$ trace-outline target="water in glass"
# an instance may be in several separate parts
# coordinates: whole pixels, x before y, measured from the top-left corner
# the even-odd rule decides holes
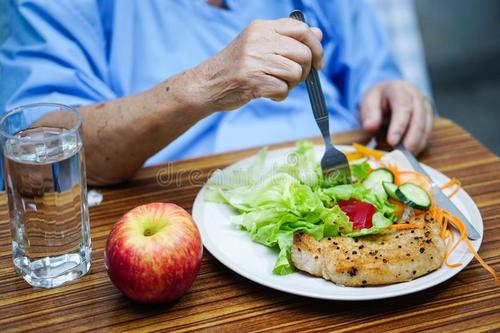
[[[63,128],[49,127],[42,126],[19,131],[4,142],[5,175],[8,198],[12,240],[13,260],[16,271],[30,284],[37,287],[51,288],[75,279],[89,271],[91,261],[91,245],[89,231],[89,221],[86,194],[86,184],[83,148],[81,139],[77,132],[73,135],[64,135],[67,130]]]

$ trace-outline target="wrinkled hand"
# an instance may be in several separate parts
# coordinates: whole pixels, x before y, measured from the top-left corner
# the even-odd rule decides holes
[[[428,142],[433,126],[433,111],[430,102],[420,92],[416,87],[404,81],[387,81],[378,84],[371,88],[363,97],[360,108],[360,120],[363,128],[370,132],[375,132],[382,128],[383,118],[390,117],[390,121],[387,136],[387,142],[392,145],[402,142],[405,147],[413,153],[417,154],[425,148]]]
[[[309,28],[305,23],[288,18],[268,21],[260,20],[253,21],[242,33],[223,50],[198,66],[191,71],[190,76],[197,84],[196,92],[201,103],[214,111],[230,110],[238,108],[253,99],[264,97],[279,101],[285,99],[288,95],[289,91],[305,79],[311,67],[322,68],[323,64],[323,49],[321,45],[322,33],[318,28]]]

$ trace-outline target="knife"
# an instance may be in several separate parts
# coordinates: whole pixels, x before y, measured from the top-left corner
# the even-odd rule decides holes
[[[481,238],[481,236],[471,223],[461,212],[455,205],[441,190],[433,181],[432,186],[432,190],[433,196],[436,202],[437,206],[446,210],[457,217],[465,224],[468,238],[472,240],[476,240]],[[416,171],[427,176],[430,180],[430,177],[420,164],[410,152],[400,143],[393,148],[400,150],[411,165],[414,169]]]

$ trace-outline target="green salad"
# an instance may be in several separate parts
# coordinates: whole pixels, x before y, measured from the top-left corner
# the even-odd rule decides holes
[[[237,214],[231,217],[231,222],[248,233],[253,241],[280,250],[273,270],[274,274],[285,275],[295,271],[291,259],[291,249],[294,233],[300,231],[310,234],[319,240],[324,237],[340,236],[351,237],[381,233],[396,220],[395,213],[395,206],[388,201],[388,196],[384,189],[382,182],[377,183],[367,178],[373,173],[367,161],[362,161],[351,165],[352,174],[356,181],[348,185],[325,186],[320,166],[314,155],[314,145],[307,141],[301,141],[296,144],[296,150],[287,158],[287,162],[270,168],[265,168],[267,149],[262,149],[249,168],[244,170],[216,171],[208,182],[205,200],[226,204],[233,208]],[[373,205],[376,210],[371,220],[371,228],[354,229],[349,218],[339,206],[339,201],[354,199]]]

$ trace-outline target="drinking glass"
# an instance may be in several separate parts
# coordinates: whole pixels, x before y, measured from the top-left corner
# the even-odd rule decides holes
[[[3,154],[5,187],[7,191],[12,242],[13,262],[16,271],[31,285],[37,287],[51,288],[73,280],[87,273],[91,264],[91,242],[89,228],[85,166],[81,129],[82,118],[79,112],[68,106],[52,103],[37,103],[18,107],[4,114],[0,119],[0,135]]]

